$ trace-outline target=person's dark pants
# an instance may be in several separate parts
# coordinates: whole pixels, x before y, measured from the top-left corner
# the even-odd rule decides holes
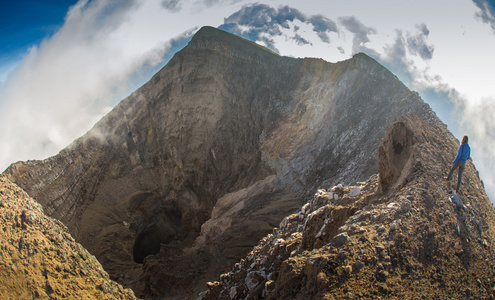
[[[463,162],[457,161],[452,167],[448,175],[447,180],[451,180],[452,179],[452,175],[455,169],[459,168],[458,173],[458,180],[457,185],[456,192],[459,192],[460,187],[462,178],[462,175],[465,168],[465,162]]]

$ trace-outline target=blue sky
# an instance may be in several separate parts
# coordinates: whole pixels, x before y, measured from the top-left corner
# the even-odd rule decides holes
[[[39,45],[43,39],[48,38],[60,28],[63,24],[64,18],[69,7],[77,2],[73,0],[51,0],[35,1],[37,0],[6,1],[2,0],[0,8],[0,42],[0,64],[1,68],[0,80],[5,80],[7,71],[14,67],[24,56],[30,47]]]
[[[196,30],[205,25],[218,27],[262,44],[283,55],[295,57],[320,57],[331,62],[347,59],[357,52],[363,52],[373,57],[393,72],[411,89],[419,92],[458,138],[469,133],[474,159],[491,199],[495,200],[495,123],[492,119],[495,114],[495,91],[493,87],[495,62],[495,0],[420,0],[412,1],[378,0],[362,1],[358,0],[336,1],[260,0],[255,2],[243,0],[92,0],[2,1],[0,11],[0,127],[9,129],[0,132],[0,170],[17,160],[42,159],[55,154],[85,132],[122,99],[149,79],[174,53],[185,45]]]

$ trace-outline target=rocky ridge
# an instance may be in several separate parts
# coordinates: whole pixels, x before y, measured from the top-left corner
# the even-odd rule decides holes
[[[32,299],[36,298],[51,299],[83,298],[88,299],[136,299],[132,291],[125,288],[111,280],[95,257],[74,240],[64,225],[59,221],[46,216],[40,204],[30,197],[21,189],[7,179],[4,175],[0,175],[0,214],[1,218],[0,241],[0,294],[3,299]]]
[[[416,93],[409,90],[390,72],[368,56],[359,54],[343,62],[331,63],[318,59],[297,59],[279,56],[265,48],[211,27],[204,27],[150,81],[121,102],[86,134],[55,156],[42,161],[17,162],[8,168],[4,174],[40,203],[47,214],[63,222],[77,241],[98,259],[113,279],[133,289],[139,297],[189,298],[204,288],[204,284],[226,271],[249,251],[286,216],[298,210],[317,187],[364,180],[377,172],[377,148],[389,125],[405,113],[414,113],[424,120],[438,121],[437,117]]]
[[[468,162],[462,188],[457,202],[446,192],[450,189],[445,179],[457,142],[441,123],[430,124],[410,114],[392,125],[380,146],[378,162],[380,172],[367,180],[348,187],[339,185],[327,190],[321,189],[298,212],[287,217],[229,272],[221,275],[218,281],[208,283],[209,290],[201,294],[201,299],[439,299],[493,299],[495,295],[495,210],[484,192],[483,185],[472,163]]]

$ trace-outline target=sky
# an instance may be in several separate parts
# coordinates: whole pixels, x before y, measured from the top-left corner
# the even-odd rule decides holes
[[[495,106],[495,0],[422,0],[408,1],[386,0],[348,0],[344,1],[322,0],[259,0],[255,2],[244,0],[26,0],[9,1],[0,0],[0,129],[0,171],[19,160],[44,159],[57,153],[86,132],[121,100],[138,88],[167,63],[174,53],[183,48],[198,29],[206,25],[220,28],[261,44],[282,55],[294,57],[319,57],[331,62],[342,61],[359,52],[365,52],[393,72],[406,86],[419,93],[459,140],[465,134],[469,135],[473,161],[479,171],[490,199],[495,202]]]

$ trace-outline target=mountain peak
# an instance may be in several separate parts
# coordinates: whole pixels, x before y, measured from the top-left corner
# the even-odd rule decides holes
[[[274,55],[278,56],[279,55],[267,48],[235,35],[219,29],[209,26],[204,26],[198,30],[191,40],[186,49],[205,49],[217,51],[236,57],[244,58],[255,57],[260,58]]]
[[[196,33],[193,37],[193,41],[195,39],[205,38],[216,39],[224,39],[228,38],[241,39],[237,36],[229,33],[220,29],[210,26],[202,26]]]

